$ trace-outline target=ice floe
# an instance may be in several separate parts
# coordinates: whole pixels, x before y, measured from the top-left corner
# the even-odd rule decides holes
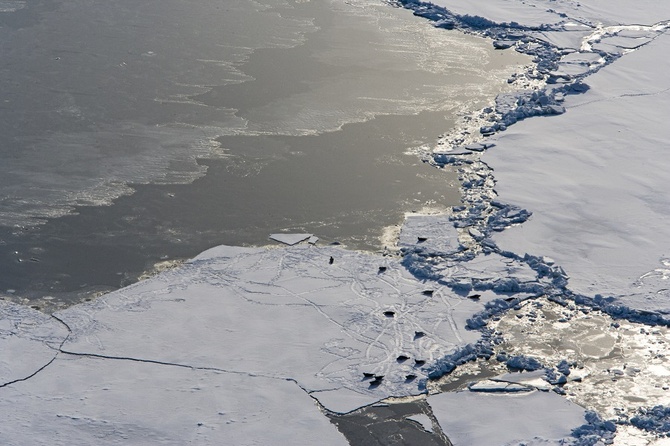
[[[536,391],[504,393],[497,393],[464,391],[434,395],[427,399],[442,428],[446,432],[454,446],[483,446],[517,444],[562,444],[558,442],[571,436],[572,430],[586,423],[584,409],[553,393]],[[533,443],[541,440],[545,443]]]

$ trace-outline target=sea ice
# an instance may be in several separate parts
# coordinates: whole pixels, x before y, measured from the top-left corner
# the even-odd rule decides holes
[[[57,350],[67,337],[68,333],[66,328],[54,318],[45,314],[27,307],[8,302],[0,301],[0,365],[0,386],[28,378],[50,363],[57,355]]]
[[[549,440],[558,445],[560,440],[570,436],[573,429],[585,424],[585,409],[551,392],[532,391],[528,392],[497,393],[462,391],[429,396],[428,401],[441,427],[455,446],[483,446],[515,444],[536,439]]]
[[[311,234],[297,234],[279,233],[275,233],[277,234],[272,234],[268,237],[271,239],[291,246],[312,238],[314,236]]]
[[[427,415],[423,414],[418,414],[411,416],[407,417],[408,420],[411,420],[421,425],[421,426],[425,431],[429,432],[433,432],[433,427],[432,420]]]
[[[42,445],[181,445],[185,444],[222,445],[294,444],[305,445],[347,445],[346,440],[320,411],[313,400],[295,382],[247,373],[234,373],[158,364],[150,362],[61,355],[49,367],[49,371],[2,389],[0,404],[0,443],[10,446],[27,444]]]
[[[662,35],[654,41],[588,78],[589,91],[580,95],[567,97],[565,101],[569,113],[554,118],[530,120],[516,125],[498,138],[496,149],[485,153],[486,161],[496,167],[497,190],[501,199],[533,211],[533,217],[524,224],[495,235],[494,239],[501,249],[522,253],[551,255],[569,276],[569,288],[577,293],[592,297],[597,294],[615,299],[602,305],[625,305],[648,311],[670,312],[664,260],[669,254],[670,244],[670,196],[664,188],[670,166],[669,158],[664,154],[664,141],[670,140],[670,127],[661,124],[662,116],[670,115],[670,84],[664,74],[670,67],[666,54],[670,37]]]
[[[250,248],[218,247],[204,253],[182,267],[102,297],[95,302],[79,305],[57,313],[73,331],[62,349],[74,354],[136,359],[292,380],[326,407],[338,412],[346,412],[389,396],[421,394],[428,372],[420,364],[429,363],[480,339],[481,333],[465,329],[467,319],[484,308],[482,303],[456,294],[446,286],[417,280],[395,260],[384,259],[384,272],[380,271],[381,258],[374,255],[348,251],[341,248],[301,245],[288,248]]]

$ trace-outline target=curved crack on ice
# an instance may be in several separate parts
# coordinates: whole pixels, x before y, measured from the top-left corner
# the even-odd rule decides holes
[[[14,364],[4,362],[1,373],[9,375],[8,377],[3,376],[4,382],[0,383],[0,388],[29,380],[43,371],[55,361],[59,354],[59,348],[63,346],[69,335],[69,329],[66,324],[62,324],[58,319],[30,309],[12,303],[8,303],[4,305],[0,304],[0,320],[3,324],[0,328],[0,340],[3,344],[3,353],[10,356],[18,354],[26,357],[17,368]],[[53,326],[52,320],[58,321],[58,325],[68,329],[67,335],[60,336],[58,328]],[[11,379],[12,375],[22,375]],[[53,355],[49,354],[53,351]]]
[[[26,381],[34,377],[44,370],[49,366],[57,359],[58,351],[52,359],[35,371],[29,375],[25,377],[19,378],[0,384],[0,388],[6,387],[16,383]]]

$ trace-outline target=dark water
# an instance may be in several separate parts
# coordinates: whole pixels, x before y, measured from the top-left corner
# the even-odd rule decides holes
[[[382,404],[370,406],[345,415],[332,416],[331,420],[352,445],[381,446],[391,445],[424,446],[451,446],[452,444],[441,429],[431,410],[430,406],[424,401],[416,401],[418,402],[394,403],[386,405]],[[427,430],[421,425],[410,418],[417,415],[424,415],[431,423]]]
[[[499,91],[515,65],[527,61],[515,53],[493,53],[490,42],[437,29],[408,13],[373,0],[304,2],[273,0],[232,2],[121,0],[114,2],[39,0],[14,3],[0,13],[0,46],[2,50],[0,128],[0,292],[41,305],[64,305],[131,283],[159,261],[188,258],[216,244],[264,245],[272,232],[293,231],[315,233],[325,243],[338,241],[357,249],[381,250],[383,229],[400,223],[405,211],[452,206],[459,201],[456,174],[421,164],[407,149],[435,141],[436,136],[452,127],[459,112],[481,107]]]

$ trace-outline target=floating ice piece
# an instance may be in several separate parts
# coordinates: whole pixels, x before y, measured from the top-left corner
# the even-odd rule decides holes
[[[314,245],[318,242],[319,238],[313,235],[307,239],[308,244]]]
[[[527,392],[532,391],[533,387],[516,383],[492,380],[484,380],[469,384],[468,389],[472,392],[489,392],[504,393]]]
[[[551,392],[534,391],[525,393],[501,394],[464,391],[465,392],[445,393],[428,397],[428,402],[442,429],[454,446],[484,446],[514,444],[539,438],[549,441],[558,441],[571,435],[571,430],[585,424],[585,410],[577,405]]]
[[[407,417],[406,419],[413,421],[417,423],[427,432],[433,433],[433,425],[431,419],[425,414],[417,414]]]
[[[482,152],[483,151],[487,149],[495,146],[495,144],[491,143],[474,143],[465,146],[465,149],[472,151]]]
[[[549,390],[553,387],[544,378],[546,374],[545,369],[528,372],[516,372],[503,374],[490,379],[494,381],[519,384],[528,387],[532,387],[541,390]]]
[[[510,48],[516,44],[516,40],[494,40],[493,43],[493,47],[496,49],[506,49]]]
[[[311,234],[296,234],[276,233],[269,236],[270,239],[292,246],[308,239],[312,238],[314,236]]]

